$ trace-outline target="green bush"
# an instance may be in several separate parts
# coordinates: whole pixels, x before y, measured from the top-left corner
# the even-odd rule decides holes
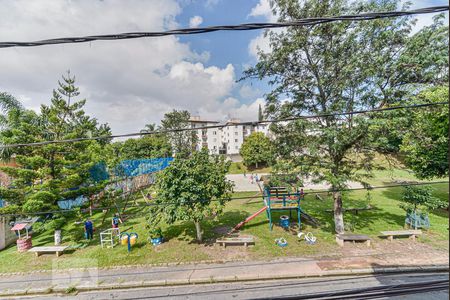
[[[20,207],[17,205],[10,205],[0,208],[0,215],[5,214],[15,214],[20,212]]]
[[[32,199],[28,199],[22,207],[22,211],[25,213],[31,213],[40,211],[44,210],[47,206],[46,205],[43,201]]]

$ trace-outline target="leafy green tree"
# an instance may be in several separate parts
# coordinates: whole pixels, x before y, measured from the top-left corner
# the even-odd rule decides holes
[[[292,27],[280,32],[269,32],[271,52],[259,54],[259,63],[245,72],[245,78],[268,79],[274,89],[267,95],[266,116],[276,119],[295,117],[301,115],[327,115],[320,118],[277,123],[270,127],[275,134],[278,156],[291,165],[291,169],[306,176],[311,175],[318,181],[328,182],[333,190],[335,231],[340,234],[344,232],[341,189],[346,187],[348,181],[353,180],[364,182],[372,169],[373,143],[368,132],[372,123],[377,119],[376,114],[366,115],[329,115],[333,113],[379,108],[403,102],[413,93],[425,87],[448,80],[448,28],[439,17],[435,19],[435,23],[411,36],[411,30],[414,20],[408,16],[360,22],[334,22],[312,26]],[[273,0],[273,9],[282,22],[325,16],[349,15],[369,12],[398,10],[399,0],[376,1],[319,1]],[[354,152],[360,156],[356,161]]]
[[[59,199],[72,198],[82,195],[89,196],[103,188],[104,184],[92,181],[89,170],[96,164],[106,158],[103,149],[103,142],[91,141],[82,141],[71,143],[61,143],[30,147],[21,147],[11,148],[7,155],[15,155],[19,168],[13,167],[1,167],[0,169],[5,172],[13,178],[12,188],[8,189],[4,188],[0,189],[0,195],[10,203],[20,206],[25,213],[54,207]],[[86,100],[76,100],[79,93],[78,89],[75,85],[75,78],[68,73],[58,84],[58,88],[54,90],[50,105],[42,105],[40,113],[38,114],[28,110],[15,110],[8,114],[7,122],[8,126],[0,132],[0,141],[4,144],[44,142],[42,141],[90,137],[94,135],[109,136],[111,131],[107,125],[99,125],[97,120],[86,115],[83,109]]]
[[[0,92],[0,110],[3,114],[0,114],[0,126],[6,126],[7,124],[7,116],[10,112],[15,111],[20,111],[24,110],[24,108],[22,104],[13,96],[5,92]]]
[[[123,142],[117,142],[112,145],[116,153],[120,160],[127,159],[137,159],[150,158],[167,157],[171,155],[171,147],[165,136],[152,135],[134,139],[129,139]]]
[[[244,141],[242,145],[240,150],[240,154],[243,158],[243,162],[247,167],[254,166],[257,168],[262,164],[269,165],[274,161],[274,154],[275,150],[272,141],[261,132],[254,132],[247,137]]]
[[[402,195],[402,201],[406,203],[406,205],[402,204],[399,206],[407,211],[412,211],[416,213],[420,210],[426,209],[427,210],[432,210],[446,207],[448,204],[448,202],[441,199],[432,195],[432,188],[428,186],[405,186]]]
[[[142,130],[139,132],[144,133],[146,133],[153,132],[157,130],[157,128],[156,124],[152,123],[148,124],[146,124]]]
[[[174,131],[176,132],[164,133],[170,143],[173,151],[177,157],[185,157],[189,155],[195,148],[198,139],[196,133],[193,131]],[[161,122],[161,130],[177,130],[190,128],[190,113],[187,111],[182,111],[174,110],[171,112],[169,112],[164,115],[164,118]]]
[[[187,159],[176,158],[170,166],[158,174],[156,185],[158,196],[155,201],[156,205],[151,207],[151,217],[154,221],[161,220],[171,224],[177,221],[193,221],[197,232],[197,241],[202,242],[203,234],[201,227],[201,222],[208,217],[220,215],[232,192],[232,183],[226,179],[226,175],[230,166],[230,162],[226,162],[223,156],[209,155],[207,149],[202,149],[201,151],[195,152]]]
[[[405,131],[401,146],[402,154],[404,155],[407,166],[411,168],[417,177],[423,179],[431,179],[437,177],[448,177],[448,171],[449,167],[448,160],[448,136],[449,130],[448,105],[443,106],[431,107],[429,109],[421,110],[414,110],[409,113],[410,122],[411,126]],[[424,103],[447,102],[449,98],[449,93],[448,86],[439,86],[441,87],[431,88],[424,91],[415,99],[417,103]]]

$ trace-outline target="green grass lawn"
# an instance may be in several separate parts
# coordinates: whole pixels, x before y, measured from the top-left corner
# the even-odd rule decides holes
[[[233,200],[227,204],[224,214],[217,219],[208,220],[202,223],[205,241],[202,245],[195,242],[195,229],[192,222],[181,222],[162,228],[166,242],[155,248],[148,243],[145,227],[145,209],[133,207],[127,210],[128,219],[122,226],[122,231],[139,233],[139,240],[128,255],[126,246],[118,246],[111,249],[102,249],[99,244],[99,231],[110,227],[112,211],[106,219],[105,224],[101,225],[103,213],[99,211],[93,215],[92,219],[96,228],[95,239],[80,249],[72,250],[56,259],[54,255],[44,255],[36,258],[33,253],[18,253],[14,245],[0,252],[0,273],[44,269],[51,270],[55,259],[59,266],[67,268],[93,266],[103,267],[119,265],[152,264],[174,262],[189,262],[229,258],[240,259],[258,259],[291,256],[302,256],[333,255],[338,248],[334,240],[334,230],[332,214],[324,211],[333,207],[331,198],[325,195],[323,201],[317,200],[313,194],[306,196],[302,204],[303,210],[321,222],[320,228],[315,228],[303,222],[302,231],[312,231],[318,238],[317,244],[312,246],[299,242],[295,235],[276,226],[270,232],[266,214],[263,213],[244,226],[241,233],[255,236],[256,244],[244,251],[239,247],[230,247],[225,250],[214,244],[215,239],[222,235],[216,231],[221,227],[232,227],[262,207],[262,199],[249,199]],[[403,228],[405,213],[399,206],[402,187],[371,190],[373,210],[361,212],[357,215],[345,213],[345,221],[356,232],[370,235],[376,239],[380,230],[398,230]],[[420,241],[442,249],[448,249],[448,211],[438,210],[430,213],[431,228]],[[366,191],[353,191],[344,195],[344,207],[366,207]],[[67,237],[71,235],[79,238],[79,243],[84,243],[82,226],[69,223],[63,230],[63,244],[77,244],[68,241]],[[33,237],[33,246],[51,245],[53,241],[53,232],[46,232]],[[448,200],[448,184],[433,185],[436,196]],[[279,237],[285,237],[289,243],[288,247],[282,248],[275,245],[274,240]],[[235,193],[233,197],[254,196],[254,191],[245,193]],[[289,212],[274,212],[274,222],[278,223],[279,217]]]

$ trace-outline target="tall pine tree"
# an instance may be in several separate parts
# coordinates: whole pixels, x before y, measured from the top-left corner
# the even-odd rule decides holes
[[[0,189],[0,196],[9,202],[17,205],[25,213],[54,208],[57,200],[72,198],[82,195],[88,196],[102,188],[103,184],[95,183],[90,176],[90,169],[98,162],[104,160],[102,146],[106,142],[88,141],[81,142],[52,144],[41,146],[31,146],[16,148],[12,148],[10,154],[15,156],[20,168],[4,167],[0,168],[13,178],[13,186],[8,189]],[[50,105],[41,105],[40,115],[28,110],[15,111],[8,115],[8,127],[0,133],[0,139],[3,144],[39,142],[43,141],[82,138],[101,135],[106,136],[110,135],[110,127],[106,124],[99,125],[97,119],[87,116],[83,109],[86,99],[78,100],[79,90],[75,85],[75,77],[68,72],[58,83],[58,88],[54,90]]]

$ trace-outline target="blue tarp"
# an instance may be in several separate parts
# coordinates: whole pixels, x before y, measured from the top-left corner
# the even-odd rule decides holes
[[[160,171],[164,169],[169,166],[170,162],[174,161],[172,157],[166,158],[141,159],[131,160],[125,160],[119,163],[115,170],[115,174],[118,176],[123,176],[132,177],[151,173]]]
[[[57,201],[57,205],[62,209],[70,209],[74,207],[79,207],[83,204],[88,201],[88,198],[82,195],[81,195],[74,199],[70,199]]]
[[[101,162],[96,164],[89,170],[90,176],[95,182],[103,181],[109,179],[109,175],[107,169],[106,164],[105,162]]]
[[[0,208],[5,206],[4,200],[0,199]]]

